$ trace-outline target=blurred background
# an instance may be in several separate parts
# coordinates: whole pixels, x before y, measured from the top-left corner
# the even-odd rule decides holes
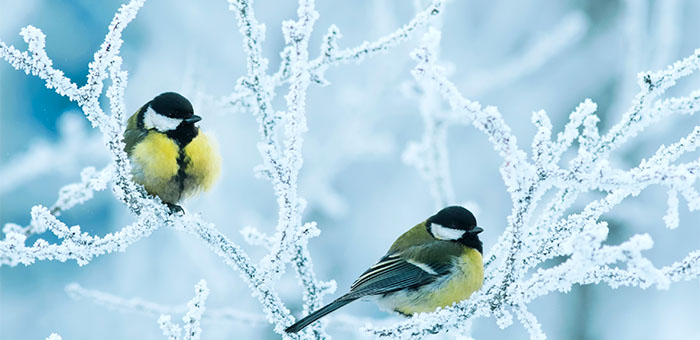
[[[700,2],[693,0],[624,0],[498,1],[449,1],[442,20],[441,59],[450,66],[452,80],[467,98],[498,107],[526,151],[535,130],[530,121],[532,111],[546,109],[557,132],[575,107],[587,97],[597,103],[601,131],[608,130],[628,108],[637,90],[636,72],[659,69],[700,47]],[[436,211],[427,181],[401,158],[408,144],[422,139],[421,96],[409,71],[415,66],[408,55],[421,39],[417,34],[412,41],[360,63],[330,68],[326,74],[330,87],[310,86],[307,101],[308,126],[299,189],[308,202],[304,221],[317,221],[323,234],[309,243],[318,278],[337,280],[338,294],[383,253],[397,236]],[[125,99],[130,112],[163,91],[178,91],[192,100],[197,113],[205,118],[200,125],[218,138],[224,160],[223,176],[213,191],[185,203],[188,210],[200,213],[259,260],[265,249],[245,245],[239,230],[248,225],[271,233],[277,220],[277,207],[270,182],[255,178],[252,168],[259,163],[257,123],[250,113],[214,105],[215,99],[232,93],[236,79],[245,73],[245,61],[235,15],[224,1],[149,0],[125,31],[122,55],[130,77]],[[81,268],[74,262],[40,262],[28,267],[0,268],[0,336],[4,339],[43,339],[54,331],[69,339],[162,339],[155,317],[111,309],[67,296],[64,287],[71,283],[127,298],[138,297],[162,305],[182,305],[193,297],[193,285],[202,277],[210,284],[209,309],[230,307],[259,316],[261,307],[240,278],[201,242],[174,230],[162,229],[123,252],[102,256]],[[104,167],[109,160],[100,135],[90,127],[75,104],[45,88],[43,81],[15,70],[3,60],[0,64],[0,223],[28,224],[32,205],[52,205],[61,186],[80,180],[80,170],[87,166]],[[697,280],[673,284],[670,290],[577,286],[568,294],[554,293],[536,300],[529,306],[551,339],[700,339],[700,286]],[[34,25],[46,34],[47,50],[56,67],[82,86],[88,66],[104,37],[108,23],[123,1],[55,0],[0,1],[0,39],[25,51],[26,46],[18,34],[23,26]],[[512,206],[498,171],[500,159],[484,135],[470,126],[453,126],[448,129],[449,164],[456,201],[475,209],[487,250],[502,233]],[[623,203],[604,218],[612,226],[608,242],[615,245],[638,233],[650,233],[656,244],[646,255],[660,268],[700,247],[700,213],[690,213],[681,199],[680,227],[674,230],[664,228],[667,194],[654,186]],[[321,38],[332,23],[341,30],[340,48],[356,46],[365,40],[374,40],[405,24],[416,14],[413,2],[396,0],[316,1],[320,16],[311,39],[311,57],[317,57]],[[672,116],[629,142],[613,156],[614,165],[624,169],[651,155],[660,145],[675,142],[699,124],[697,116]],[[86,204],[62,214],[62,221],[99,235],[118,230],[133,220],[107,189]],[[257,20],[266,24],[265,53],[276,71],[283,42],[281,21],[296,17],[296,2],[260,0],[255,3]],[[203,321],[203,339],[272,339],[277,337],[265,323]],[[492,319],[478,319],[472,327],[475,339],[528,338],[519,323],[501,331]],[[301,293],[293,274],[289,273],[275,286],[296,316],[301,311]],[[389,322],[395,319],[370,303],[355,302],[339,313]],[[683,96],[700,87],[697,73],[680,81],[666,96]],[[329,323],[329,333],[339,339],[356,339],[361,333]],[[275,109],[284,110],[283,87],[275,99]],[[578,209],[600,194],[592,193],[579,198]],[[55,241],[49,234],[39,236]]]

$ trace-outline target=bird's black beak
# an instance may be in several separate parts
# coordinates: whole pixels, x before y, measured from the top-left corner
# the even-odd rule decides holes
[[[197,115],[191,115],[193,116],[184,119],[184,122],[187,123],[194,123],[198,122],[203,118]]]
[[[475,235],[476,235],[484,231],[485,230],[477,226],[468,231],[468,233]]]

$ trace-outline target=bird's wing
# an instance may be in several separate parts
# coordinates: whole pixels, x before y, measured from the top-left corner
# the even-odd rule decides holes
[[[416,242],[402,242],[396,247],[403,249],[398,251],[392,250],[366,271],[353,283],[349,292],[329,304],[305,317],[287,328],[285,332],[297,332],[318,319],[357,299],[367,296],[383,294],[409,288],[414,288],[433,282],[438,278],[451,272],[453,265],[453,258],[460,253],[463,247],[455,242],[433,240],[416,245]]]
[[[138,118],[139,114],[144,108],[143,106],[131,116],[128,120],[127,124],[127,128],[124,133],[125,150],[129,156],[132,150],[135,145],[139,142],[147,135],[147,131],[141,127],[139,127]]]
[[[352,284],[350,292],[345,297],[353,299],[364,296],[382,294],[388,293],[403,289],[421,286],[432,282],[439,277],[449,273],[451,265],[446,263],[429,265],[401,257],[400,254],[390,254],[382,258],[365,272]]]

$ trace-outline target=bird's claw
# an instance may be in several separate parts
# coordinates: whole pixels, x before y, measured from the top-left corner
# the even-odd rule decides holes
[[[166,203],[166,204],[170,210],[171,214],[177,214],[179,213],[184,214],[184,211],[182,207],[178,205],[169,203]]]

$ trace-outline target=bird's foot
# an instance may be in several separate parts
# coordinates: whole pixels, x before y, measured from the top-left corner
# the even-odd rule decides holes
[[[165,203],[168,207],[170,210],[171,214],[177,214],[179,213],[184,214],[184,211],[182,207],[178,205],[169,203]]]

